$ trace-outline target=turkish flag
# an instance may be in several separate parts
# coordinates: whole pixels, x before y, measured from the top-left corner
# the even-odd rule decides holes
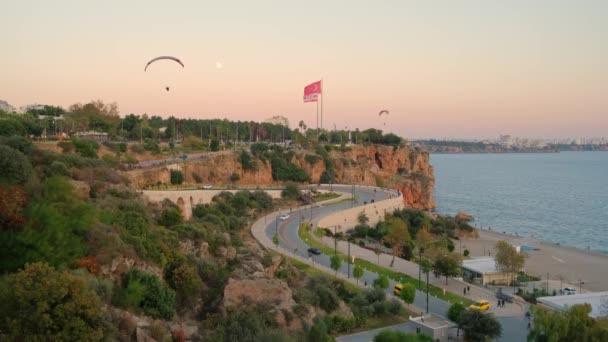
[[[317,82],[312,83],[305,87],[304,90],[304,96],[303,98],[304,102],[314,102],[318,101],[318,95],[322,94],[322,90],[321,81],[317,81]]]

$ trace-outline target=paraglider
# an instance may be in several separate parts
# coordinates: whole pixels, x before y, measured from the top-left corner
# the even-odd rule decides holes
[[[389,115],[389,111],[387,110],[381,110],[378,115],[379,115],[380,118],[383,115]],[[386,125],[386,122],[384,122],[384,125]]]
[[[167,59],[168,60],[172,60],[176,62],[182,66],[183,68],[184,66],[184,65],[178,58],[170,56],[159,56],[161,57],[157,57],[149,61],[146,65],[144,71],[147,71],[148,66],[153,63],[159,60],[163,60]]]
[[[147,63],[144,69],[145,73],[146,72],[148,67],[153,63],[160,60],[170,60],[174,61],[180,65],[184,68],[184,64],[178,58],[170,56],[161,56],[154,58]],[[167,92],[170,91],[170,87],[168,86],[165,87],[165,88]]]

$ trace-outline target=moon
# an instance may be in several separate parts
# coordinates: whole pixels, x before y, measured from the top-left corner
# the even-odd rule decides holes
[[[216,69],[222,69],[223,65],[222,63],[218,61],[218,62],[215,63],[216,67]]]

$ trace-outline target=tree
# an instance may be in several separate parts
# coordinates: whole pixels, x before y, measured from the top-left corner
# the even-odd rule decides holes
[[[363,276],[364,272],[363,268],[359,265],[354,264],[356,265],[355,266],[353,270],[353,276],[356,280],[358,286],[358,283],[359,279]]]
[[[465,311],[466,311],[466,307],[461,303],[453,303],[448,310],[447,315],[448,319],[449,319],[455,323],[458,324],[457,336],[459,335],[460,323],[461,314]]]
[[[424,228],[418,231],[416,235],[416,243],[419,248],[421,247],[426,249],[428,246],[428,244],[432,242],[433,238],[433,236],[428,229]]]
[[[379,259],[382,251],[381,250],[379,246],[377,244],[374,248],[374,252],[377,256],[378,260],[378,265],[380,265],[380,261]]]
[[[415,298],[416,292],[416,287],[410,283],[402,284],[402,288],[400,293],[400,297],[403,301],[409,305],[412,304]]]
[[[381,289],[387,289],[389,286],[389,281],[387,277],[383,275],[380,275],[379,277],[375,279],[373,283],[373,287]]]
[[[164,271],[164,277],[170,287],[176,291],[177,299],[179,302],[184,303],[190,299],[194,299],[199,293],[202,286],[202,282],[195,267],[189,263],[185,256],[177,254],[166,264]]]
[[[210,143],[210,147],[211,151],[219,151],[220,146],[218,140],[216,139],[212,139]]]
[[[495,256],[495,260],[497,269],[503,272],[508,272],[510,275],[512,277],[523,268],[525,261],[525,255],[517,252],[515,248],[506,241],[502,240],[497,242],[496,246],[497,252]]]
[[[448,283],[448,277],[452,277],[457,276],[461,274],[462,256],[458,254],[454,253],[444,254],[438,256],[435,261],[434,265],[434,269],[446,278],[446,286]]]
[[[0,145],[0,185],[16,185],[25,183],[29,178],[32,171],[32,167],[30,162],[26,156],[22,152],[5,145]]]
[[[336,273],[335,274],[337,278],[337,273],[340,268],[342,264],[342,259],[341,257],[337,255],[334,255],[330,257],[331,268],[335,270]]]
[[[552,310],[548,310],[541,307],[532,307],[534,319],[533,327],[528,336],[528,341],[555,341],[559,342],[574,341],[604,341],[608,340],[608,329],[597,320],[590,318],[591,306],[587,304],[583,305],[573,305],[563,312]]]
[[[107,321],[103,313],[100,300],[94,292],[89,288],[84,280],[65,272],[56,271],[45,263],[27,264],[24,269],[17,273],[8,275],[0,287],[0,298],[3,318],[0,322],[0,329],[7,341],[43,341],[76,340],[101,341],[106,333]]]
[[[388,228],[388,233],[383,239],[391,245],[393,257],[390,266],[392,267],[394,264],[395,258],[402,250],[404,246],[408,244],[411,240],[407,226],[405,222],[400,219],[396,217],[392,217],[386,220]]]
[[[170,178],[171,184],[175,185],[182,184],[184,179],[183,174],[181,171],[177,170],[171,170],[170,174]]]
[[[357,219],[360,225],[366,225],[369,221],[369,219],[364,211],[361,211],[358,215]]]
[[[374,337],[374,342],[432,342],[433,340],[431,337],[425,334],[420,334],[406,333],[401,331],[391,330],[384,330]]]
[[[461,313],[459,323],[461,328],[464,332],[466,341],[487,341],[501,336],[502,332],[502,328],[500,324],[496,319],[493,314],[489,313],[489,315],[478,310],[466,310]]]
[[[230,181],[233,183],[235,183],[240,180],[240,175],[237,173],[233,173],[230,178]]]
[[[313,325],[310,329],[307,334],[307,342],[326,342],[332,340],[330,335],[328,334],[328,330],[326,325],[323,319],[319,317],[315,317]]]
[[[282,189],[281,196],[283,198],[290,199],[294,200],[299,198],[301,196],[301,192],[297,183],[289,182],[289,184],[288,182],[283,190]]]

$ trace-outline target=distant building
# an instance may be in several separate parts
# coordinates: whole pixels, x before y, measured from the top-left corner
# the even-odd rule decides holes
[[[89,131],[87,132],[79,132],[75,133],[76,137],[84,139],[88,139],[102,142],[107,141],[109,140],[109,136],[108,133],[103,132]]]
[[[511,273],[501,271],[497,269],[495,259],[492,257],[480,257],[464,260],[461,267],[463,271],[463,278],[466,278],[479,281],[484,286],[488,284],[505,285],[513,278]]]
[[[3,100],[0,100],[0,110],[7,112],[13,112],[15,111],[15,107],[14,107],[7,102]]]
[[[30,104],[28,105],[22,106],[19,108],[19,112],[22,113],[26,113],[32,110],[40,110],[44,109],[45,105],[39,104]]]
[[[589,304],[592,310],[590,313],[590,317],[597,318],[608,318],[608,291],[604,291],[602,292],[593,292],[570,295],[550,296],[537,298],[537,301],[544,306],[556,310],[562,311],[574,305]]]
[[[414,326],[416,330],[416,333],[420,333],[425,334],[431,336],[433,341],[447,342],[449,333],[451,329],[457,326],[456,324],[448,320],[442,318],[436,315],[430,314],[419,316],[419,317],[410,318],[410,321]]]
[[[282,116],[277,115],[265,120],[265,122],[277,125],[281,125],[287,127],[289,127],[289,120],[286,118]]]

